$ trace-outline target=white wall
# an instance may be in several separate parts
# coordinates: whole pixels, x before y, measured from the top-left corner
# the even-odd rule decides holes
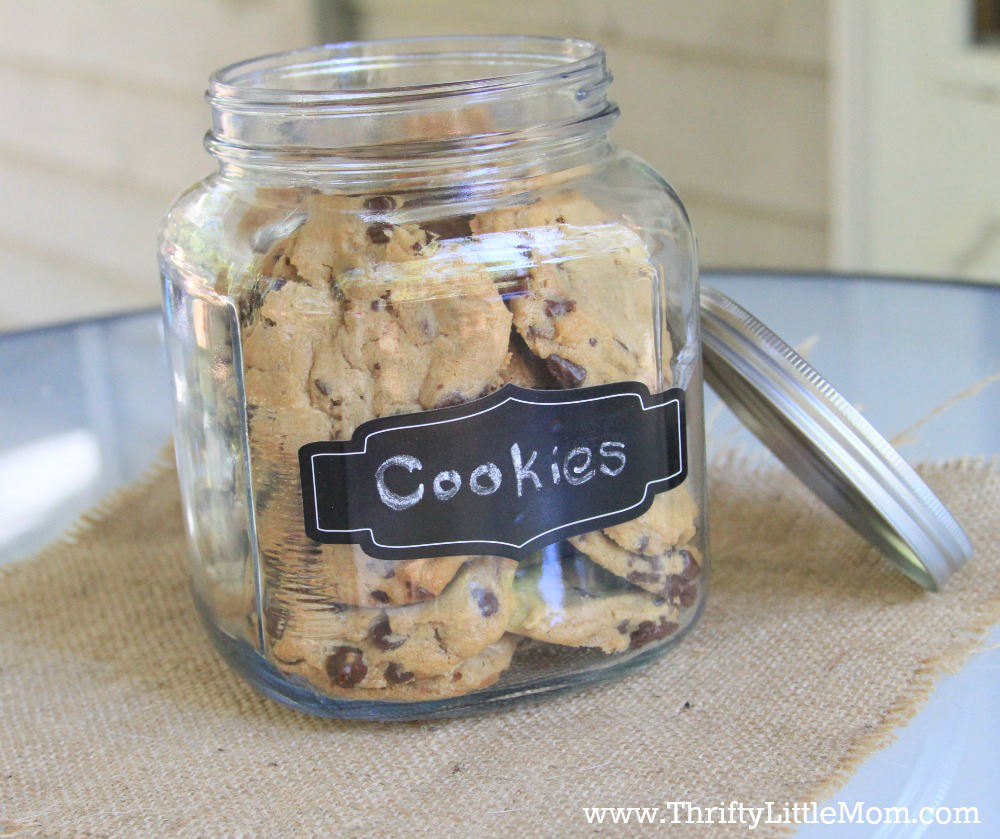
[[[828,188],[827,0],[503,0],[354,0],[364,37],[475,33],[510,33],[566,35],[593,39],[606,46],[615,82],[610,93],[622,108],[622,118],[613,136],[620,144],[640,154],[665,175],[688,206],[698,236],[703,266],[809,268],[827,265]]]
[[[314,41],[313,5],[305,0],[172,0],[34,0],[0,3],[0,196],[4,202],[0,220],[0,330],[156,304],[160,301],[154,242],[160,219],[179,191],[211,171],[214,165],[201,146],[210,116],[202,97],[210,72],[221,65],[263,52],[305,45]]]
[[[832,61],[834,120],[832,247],[835,265],[841,269],[965,278],[1000,283],[1000,46],[974,46],[971,37],[971,3],[948,0],[879,0],[836,0],[832,6]]]
[[[827,248],[827,0],[485,0],[34,0],[23,2],[0,2],[0,193],[1,330],[158,304],[154,233],[174,194],[213,169],[201,143],[210,118],[202,96],[210,71],[238,59],[353,34],[367,37],[512,31],[587,36],[607,45],[623,118],[614,136],[660,169],[680,192],[693,216],[705,265],[813,267],[825,265]]]

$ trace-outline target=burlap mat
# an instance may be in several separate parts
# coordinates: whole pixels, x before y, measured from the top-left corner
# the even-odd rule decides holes
[[[588,827],[583,806],[654,806],[681,799],[701,803],[817,800],[830,793],[921,704],[940,672],[962,663],[1000,613],[1000,466],[958,462],[922,470],[968,531],[978,555],[939,595],[924,593],[889,567],[785,472],[732,460],[712,465],[713,575],[708,608],[695,632],[656,664],[611,685],[491,715],[423,724],[348,723],[310,718],[263,698],[230,673],[206,640],[187,592],[181,519],[173,474],[162,469],[109,501],[65,539],[0,576],[0,835],[103,836],[401,836],[642,834],[677,835],[676,827]],[[687,835],[747,835],[746,827],[692,828]]]

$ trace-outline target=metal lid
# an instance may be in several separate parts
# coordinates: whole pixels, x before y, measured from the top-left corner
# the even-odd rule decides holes
[[[973,553],[968,537],[937,497],[882,436],[794,350],[745,310],[716,289],[702,288],[701,299],[702,345],[706,381],[760,440],[840,516],[888,558],[908,577],[928,589],[937,590]]]

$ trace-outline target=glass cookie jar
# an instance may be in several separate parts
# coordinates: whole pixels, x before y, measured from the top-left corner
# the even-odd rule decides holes
[[[215,73],[208,94],[213,120],[207,143],[219,170],[180,196],[164,222],[160,243],[166,333],[177,406],[175,447],[190,547],[192,588],[200,613],[225,659],[258,689],[294,707],[326,716],[405,720],[463,713],[615,677],[662,653],[694,623],[704,602],[707,573],[702,386],[695,243],[683,206],[665,181],[644,162],[608,142],[619,110],[606,98],[611,78],[600,47],[579,40],[504,37],[408,40],[330,45],[250,60]]]

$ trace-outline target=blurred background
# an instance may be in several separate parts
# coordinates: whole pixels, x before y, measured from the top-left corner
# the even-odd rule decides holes
[[[578,36],[603,43],[616,80],[611,93],[623,110],[613,138],[644,157],[669,179],[689,208],[699,239],[703,267],[863,271],[1000,282],[1000,0],[504,0],[144,0],[0,0],[0,191],[6,208],[0,219],[0,258],[3,264],[0,331],[159,304],[154,242],[160,219],[178,192],[214,168],[201,143],[210,117],[202,95],[212,69],[254,55],[326,41],[437,34],[512,32]]]

